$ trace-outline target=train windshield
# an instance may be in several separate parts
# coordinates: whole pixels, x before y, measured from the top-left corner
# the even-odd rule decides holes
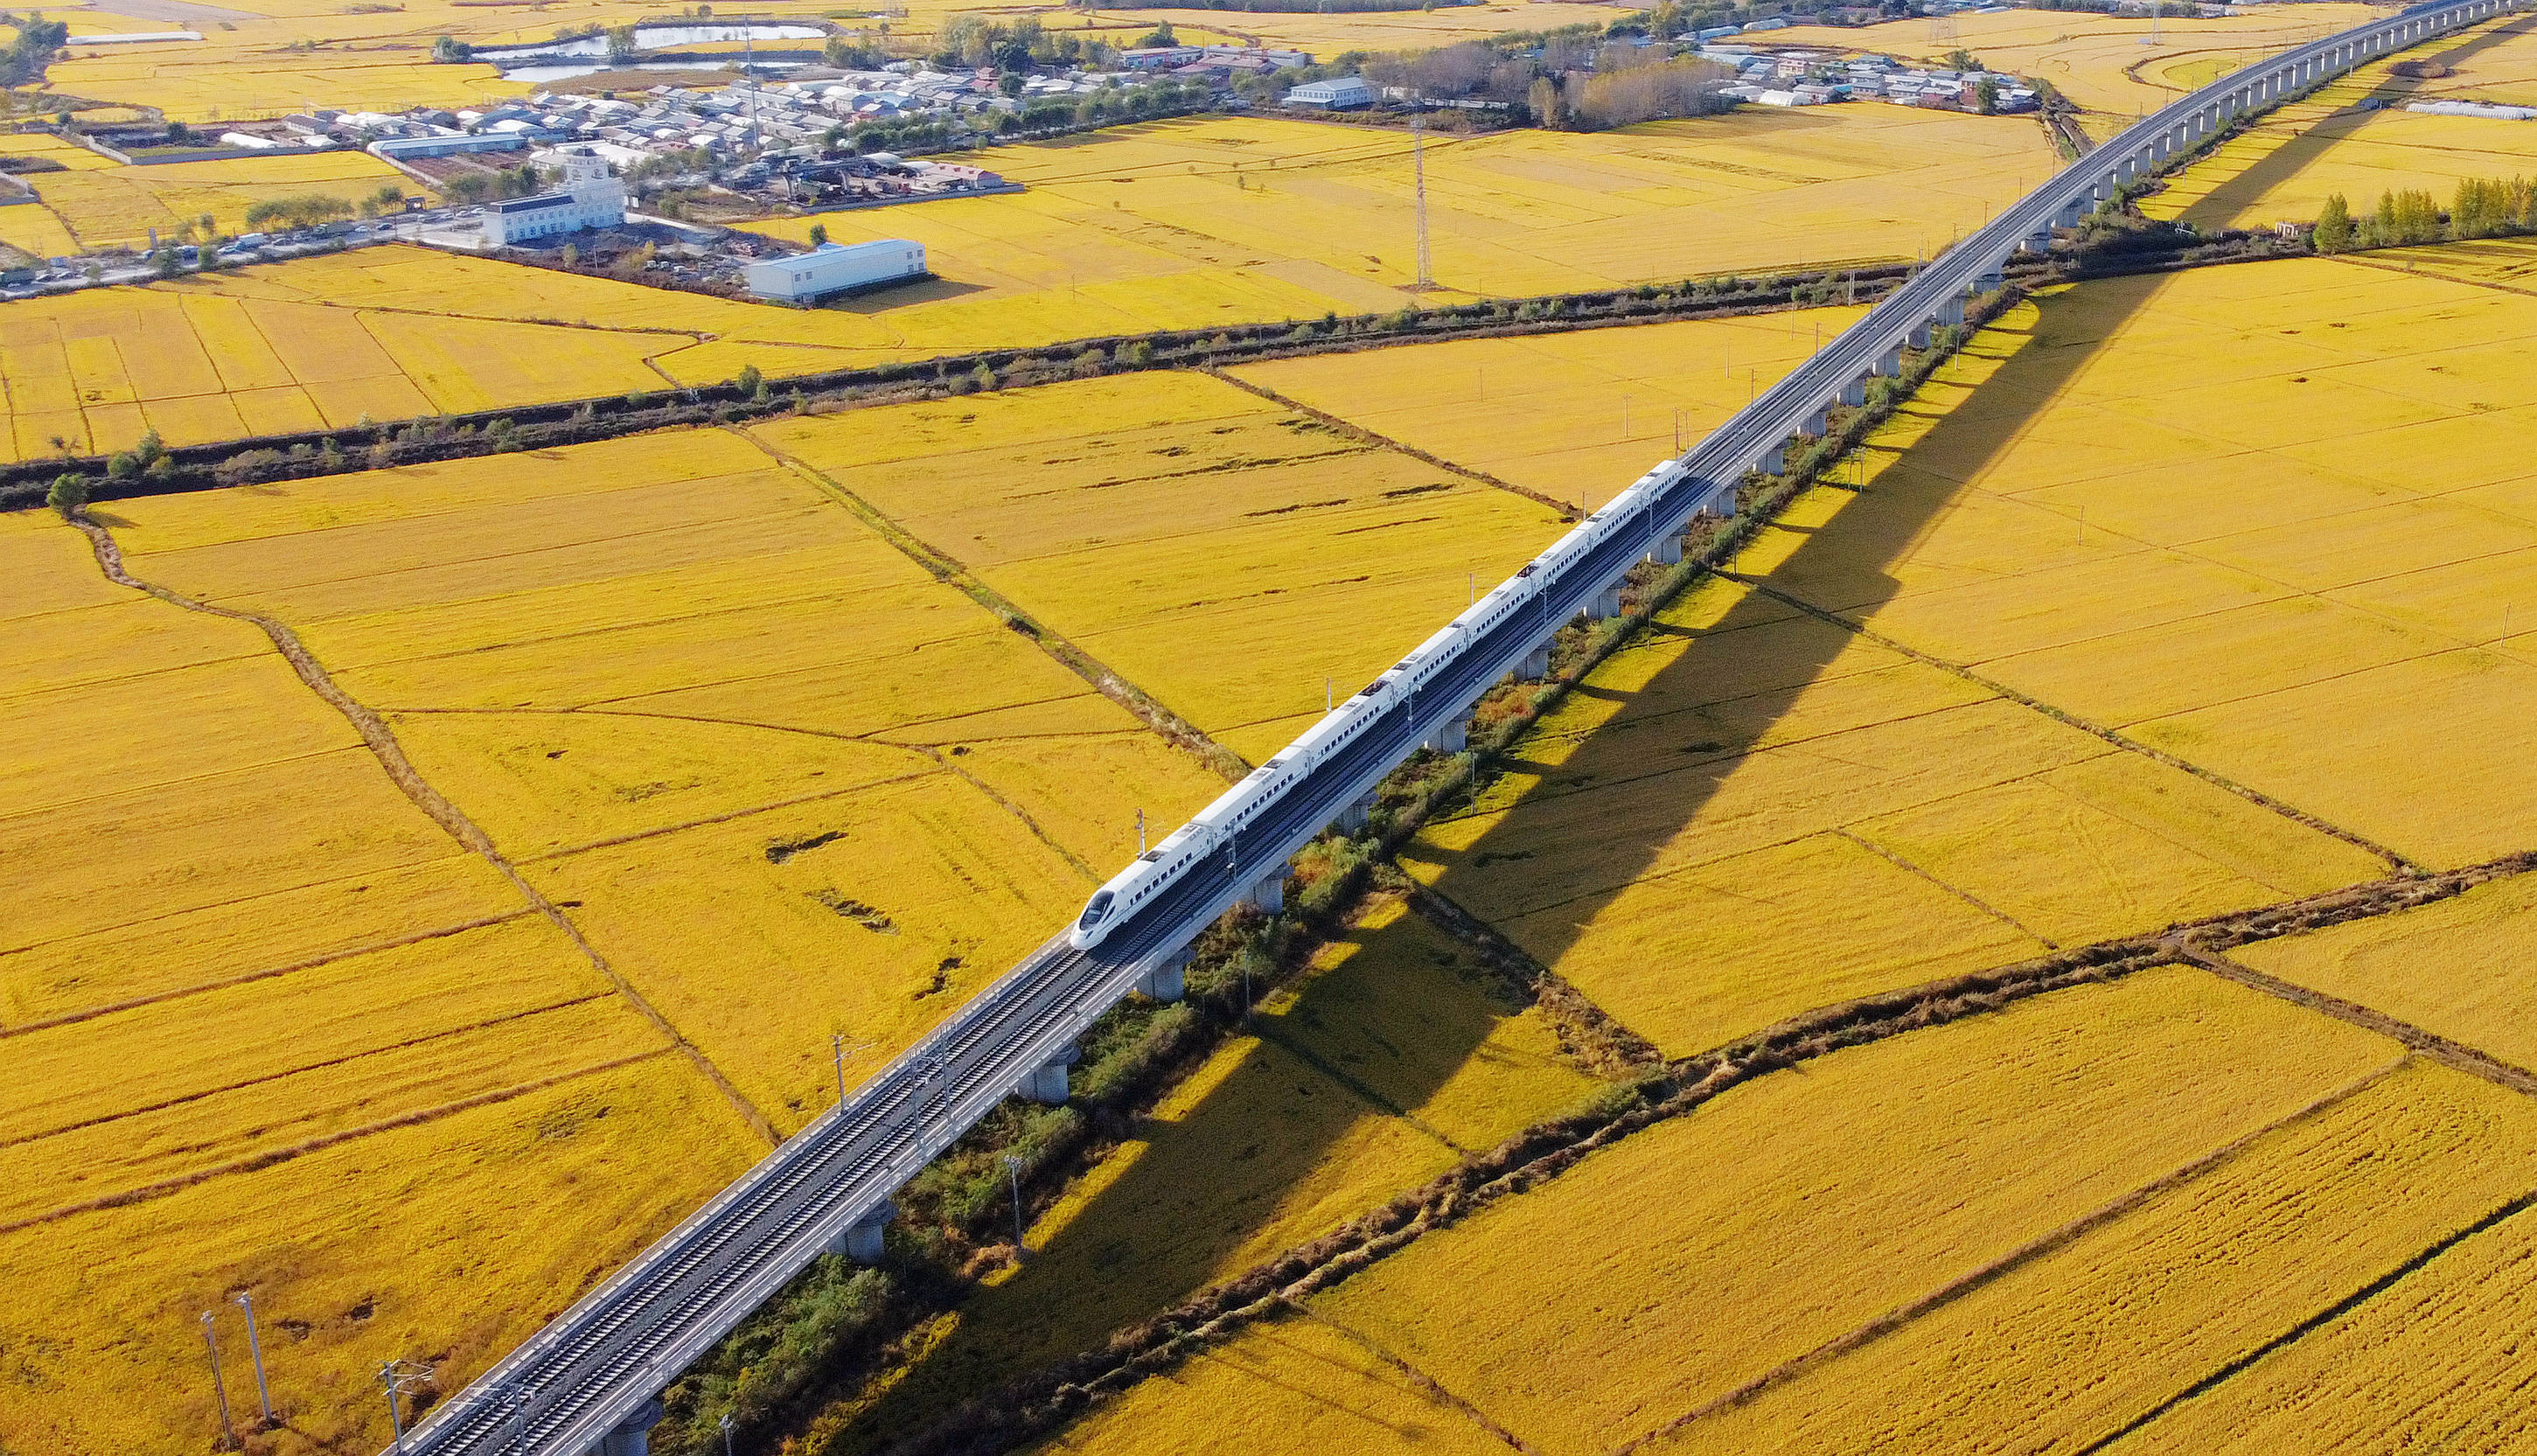
[[[1105,889],[1096,893],[1087,904],[1078,922],[1078,929],[1090,929],[1099,923],[1107,914],[1115,896],[1113,892]]]

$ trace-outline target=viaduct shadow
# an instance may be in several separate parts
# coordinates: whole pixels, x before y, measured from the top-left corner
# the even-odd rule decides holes
[[[1496,1014],[1473,998],[1474,1010],[1426,1022],[1420,1053],[1386,1070],[1382,1102],[1294,1086],[1293,1063],[1259,1057],[1219,1085],[1195,1092],[1168,1125],[1139,1130],[1149,1141],[1124,1170],[1083,1194],[1080,1208],[1009,1283],[981,1292],[896,1386],[857,1413],[829,1452],[880,1449],[1004,1381],[1102,1343],[1112,1330],[1141,1320],[1206,1286],[1295,1190],[1306,1190],[1367,1113],[1418,1105],[1482,1047]],[[2115,300],[2094,338],[2056,341],[2048,333],[2029,337],[1982,388],[1984,408],[1947,413],[1916,401],[1901,413],[1926,425],[1919,446],[1979,472],[2161,287],[2155,276],[2088,282],[2092,298]],[[1677,832],[1693,824],[1741,761],[1730,756],[1675,765],[1639,765],[1619,785],[1547,778],[1516,802],[1504,825],[1521,826],[1529,809],[1565,795],[1613,791],[1630,796],[1634,835],[1596,868],[1608,887],[1567,903],[1573,927],[1589,925]],[[1897,589],[1891,570],[1953,492],[1895,492],[1889,504],[1873,486],[1798,548],[1773,576],[1834,568],[1865,587],[1849,602],[1870,612]],[[1308,984],[1280,1022],[1299,1029],[1319,1021],[1363,1018],[1382,1006],[1334,973]],[[1584,690],[1619,701],[1624,719],[1636,697],[1697,701],[1712,658],[1686,653],[1637,693]],[[1818,680],[1849,637],[1847,632],[1805,633],[1813,655],[1780,654],[1789,666],[1775,681],[1794,690]],[[1789,615],[1756,593],[1699,631],[1659,624],[1649,629],[1693,637],[1724,635]],[[1554,968],[1577,938],[1533,928],[1525,945]],[[1463,865],[1486,858],[1502,827],[1452,858]],[[1380,1043],[1400,1028],[1370,1025],[1353,1030]],[[1453,898],[1463,874],[1449,867],[1436,890]],[[1362,1208],[1334,1213],[1332,1225]]]
[[[2391,76],[2382,81],[2367,98],[2326,116],[2285,141],[2185,210],[2179,221],[2215,227],[2224,226],[2241,211],[2300,174],[2337,143],[2347,139],[2383,108],[2404,102],[2428,84],[2416,78]],[[2419,60],[2454,66],[2508,40],[2537,32],[2537,14],[2508,21]],[[2352,198],[2356,214],[2372,206],[2375,198]]]

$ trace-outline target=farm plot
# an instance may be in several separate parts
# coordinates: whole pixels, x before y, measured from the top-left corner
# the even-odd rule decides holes
[[[915,1363],[887,1390],[841,1402],[812,1426],[814,1441],[850,1430],[857,1447],[902,1436],[1003,1379],[1097,1345],[1114,1329],[1148,1316],[1202,1287],[1305,1241],[1587,1096],[1600,1085],[1566,1064],[1541,1011],[1507,1007],[1479,979],[1466,951],[1396,901],[1385,900],[1323,952],[1302,982],[1262,1003],[1251,1034],[1232,1039],[1190,1076],[1123,1145],[1030,1227],[1031,1258],[946,1319]]]
[[[2513,120],[2408,112],[2409,102],[2463,99],[2524,103],[2537,97],[2537,21],[2508,16],[2364,67],[2260,119],[2172,179],[2141,206],[2147,214],[2215,228],[2265,226],[2277,221],[2313,221],[2329,194],[2343,194],[2357,214],[2372,208],[2383,191],[2427,190],[2445,208],[2459,178],[2504,179],[2537,168],[2537,129]],[[2436,78],[2396,74],[2398,65],[2439,69]]]
[[[15,1092],[0,1126],[15,1176],[0,1203],[0,1275],[19,1295],[0,1316],[10,1401],[0,1405],[0,1441],[25,1450],[140,1450],[191,1445],[210,1425],[194,1311],[247,1289],[273,1329],[301,1331],[274,1355],[275,1398],[303,1427],[366,1440],[365,1419],[345,1417],[338,1381],[391,1354],[448,1347],[456,1369],[473,1369],[741,1163],[748,1131],[728,1105],[559,928],[397,790],[348,722],[307,691],[254,627],[187,612],[105,582],[82,538],[48,516],[0,518],[0,557],[13,589],[0,628],[13,674],[0,701],[12,750],[0,771],[0,846],[22,898],[0,950],[0,1072]],[[488,1151],[416,1172],[458,1140]],[[570,1188],[610,1168],[617,1185],[594,1199]],[[645,1149],[675,1137],[693,1157],[662,1162]]]
[[[1061,145],[994,148],[974,160],[1029,187],[1018,196],[951,200],[889,216],[851,212],[818,219],[838,240],[900,234],[927,242],[929,265],[968,296],[891,313],[911,344],[938,350],[1022,342],[1006,320],[1061,308],[1078,335],[1399,307],[1415,299],[1414,198],[1407,137],[1269,118],[1201,118],[1104,130]],[[1524,296],[1800,264],[1919,256],[1974,226],[2055,165],[2048,144],[2031,122],[1881,106],[1849,106],[1659,122],[1594,135],[1517,131],[1430,141],[1425,159],[1436,278],[1450,293]],[[764,224],[763,231],[800,238],[813,219]]]
[[[2272,1130],[2202,1175],[1863,1347],[1826,1361],[1736,1409],[1693,1420],[1645,1447],[1661,1452],[1854,1451],[1906,1441],[1949,1448],[1995,1440],[2033,1450],[2080,1450],[2133,1429],[2150,1438],[2142,1446],[2179,1448],[2157,1437],[2172,1403],[2272,1342],[2293,1340],[2306,1321],[2374,1292],[2372,1286],[2524,1196],[2537,1140],[2537,1107],[2524,1096],[2428,1063],[2415,1063],[2309,1117]],[[2213,1432],[2268,1416],[2278,1382],[2222,1379],[2195,1401],[2198,1428]],[[2399,1444],[2452,1433],[2429,1412],[2388,1407],[2381,1397],[2378,1435]],[[2488,1360],[2512,1342],[2488,1328],[2463,1346]]]
[[[753,431],[773,448],[815,468],[1242,757],[1260,762],[1390,661],[1563,529],[1555,510],[1342,433],[1305,415],[1202,375],[1137,375],[764,425]]]
[[[1864,309],[1837,306],[1749,317],[1402,347],[1268,363],[1232,369],[1234,376],[1403,443],[1588,510],[1598,506],[1661,458],[1680,452],[1801,363]]]
[[[2537,417],[2537,385],[2518,364],[2537,329],[2537,303],[2519,295],[2314,260],[2088,285],[2046,300],[2032,342],[1812,534],[1772,576],[1783,592],[2131,738],[2422,863],[2462,864],[2525,847],[2537,838],[2537,792],[2501,745],[2537,700],[2537,673],[2521,648],[2537,609],[2537,512],[2523,440]]]
[[[170,446],[417,417],[532,404],[660,386],[664,381],[643,361],[690,341],[675,335],[579,329],[458,316],[432,316],[267,298],[182,285],[90,291],[18,302],[0,322],[0,380],[14,428],[0,446],[14,459],[127,449],[153,430]]]
[[[42,173],[36,183],[44,204],[86,248],[141,244],[153,231],[168,238],[208,214],[222,233],[244,232],[244,214],[255,202],[304,195],[332,196],[352,204],[389,184],[405,190],[412,181],[386,164],[358,150]]]
[[[1735,1090],[1686,1116],[1631,1136],[1558,1177],[1414,1243],[1305,1303],[1296,1317],[1250,1332],[1165,1380],[1149,1380],[1071,1432],[1058,1449],[1130,1452],[1221,1444],[1268,1451],[1324,1449],[1343,1432],[1351,1449],[1405,1452],[1479,1434],[1547,1453],[1605,1452],[1641,1438],[1901,1306],[1949,1288],[2266,1129],[2300,1128],[2303,1109],[2359,1096],[2402,1057],[2393,1043],[2189,970],[2168,969],[2117,986],[2071,989],[1984,1017],[1844,1051]],[[2485,1152],[2488,1169],[2537,1131],[2537,1117],[2483,1108],[2502,1129]],[[2487,1176],[2426,1177],[2424,1205]],[[2255,1290],[2215,1275],[2205,1298]],[[2347,1229],[2369,1223],[2363,1208],[2344,1205]],[[1958,1346],[1969,1366],[1992,1352]]]
[[[2408,912],[2319,932],[2251,945],[2231,953],[2234,959],[2283,980],[2376,1010],[2522,1068],[2537,1068],[2537,1021],[2532,1021],[2532,994],[2525,975],[2537,930],[2528,913],[2537,889],[2521,876],[2481,887],[2456,898]]]
[[[1411,872],[1498,926],[1623,1022],[1672,1054],[1698,1051],[1819,1005],[2198,916],[2293,896],[2384,873],[2384,862],[2195,775],[2014,700],[1984,680],[1870,640],[1807,608],[1835,576],[1872,608],[1935,570],[1985,580],[2059,550],[2039,530],[1969,561],[1951,545],[1976,507],[1908,489],[1913,461],[1953,449],[1958,433],[1992,418],[2044,342],[2030,309],[1979,341],[1876,440],[1864,489],[1817,489],[1742,552],[1735,580],[1707,580],[1663,610],[1656,629],[1613,656],[1518,747],[1511,770],[1477,801],[1432,825],[1406,852]],[[2094,598],[2037,602],[2027,610],[2086,640],[2082,611],[2133,610],[2111,579]]]
[[[737,433],[707,430],[304,483],[251,496],[232,492],[133,502],[122,537],[137,573],[291,623],[345,689],[388,719],[423,776],[459,805],[774,1126],[789,1132],[824,1102],[831,1032],[867,1043],[857,1063],[876,1066],[1067,917],[1105,868],[1130,850],[1138,806],[1171,822],[1213,795],[1217,782],[1024,639],[872,535],[838,504]]]

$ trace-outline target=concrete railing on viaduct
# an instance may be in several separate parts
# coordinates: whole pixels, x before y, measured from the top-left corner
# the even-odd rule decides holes
[[[1239,900],[1274,903],[1287,859],[1327,826],[1359,816],[1376,782],[1420,747],[1459,748],[1471,703],[1501,677],[1541,672],[1550,635],[1574,617],[1613,615],[1621,576],[1640,560],[1677,561],[1694,515],[1732,513],[1737,484],[1754,468],[1777,474],[1792,441],[1823,432],[1830,406],[1862,403],[1869,379],[1901,372],[1903,348],[1924,346],[1933,327],[1962,323],[1968,298],[1997,287],[2003,262],[2021,249],[2036,250],[2127,183],[2231,122],[2357,65],[2515,7],[2521,0],[2451,0],[2397,13],[2253,64],[2176,100],[2072,165],[1940,257],[1686,454],[1651,473],[1338,711],[1362,714],[1344,745],[1289,749],[1286,786],[1211,842],[1216,848],[1089,953],[1057,936],[407,1433],[404,1451],[448,1456],[641,1456],[665,1387],[824,1251],[876,1258],[897,1189],[1008,1094],[1062,1099],[1075,1041],[1096,1018],[1131,991],[1176,998],[1192,938]]]

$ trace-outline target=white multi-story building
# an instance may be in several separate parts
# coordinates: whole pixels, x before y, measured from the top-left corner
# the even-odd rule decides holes
[[[538,165],[561,172],[555,189],[523,198],[506,199],[487,204],[483,212],[485,245],[504,246],[579,231],[620,227],[625,217],[625,194],[622,182],[611,174],[608,163],[599,157],[576,153],[556,153],[538,159]]]

